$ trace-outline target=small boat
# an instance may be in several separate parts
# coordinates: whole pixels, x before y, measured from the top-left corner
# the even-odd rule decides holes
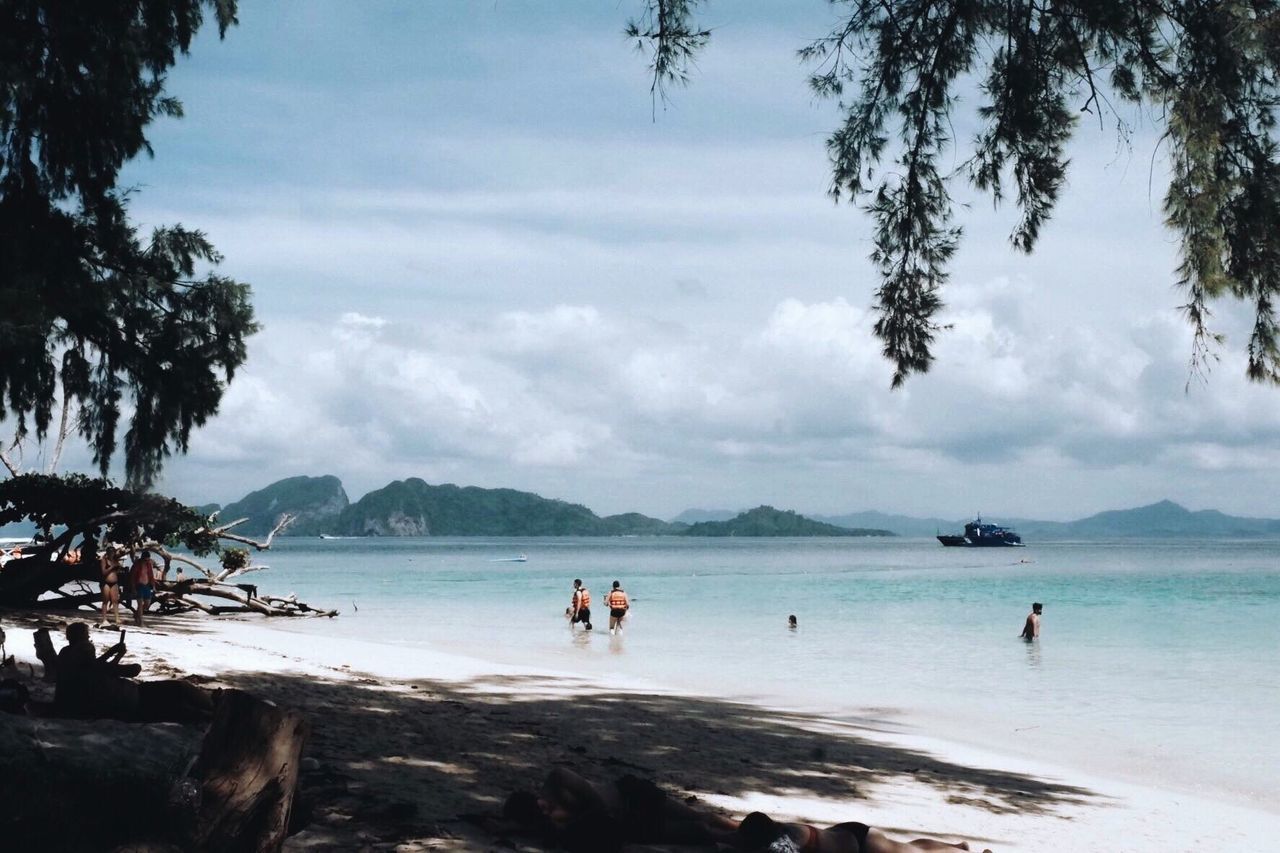
[[[526,554],[522,553],[514,557],[498,558],[491,560],[493,562],[526,562],[528,558]]]
[[[955,547],[1002,547],[1023,545],[1021,538],[1016,532],[992,523],[984,523],[980,516],[975,520],[966,524],[963,535],[950,535],[940,534],[936,537],[944,546]]]

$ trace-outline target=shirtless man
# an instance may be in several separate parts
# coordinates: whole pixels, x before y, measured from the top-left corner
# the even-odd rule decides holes
[[[154,589],[156,572],[155,565],[148,550],[143,550],[138,559],[134,561],[130,575],[131,583],[134,589],[135,605],[135,623],[141,627],[144,623],[144,615],[149,608],[154,598]]]
[[[1032,611],[1027,618],[1021,636],[1022,639],[1030,641],[1038,638],[1040,634],[1040,625],[1042,609],[1042,604],[1038,602],[1032,604]]]
[[[776,822],[761,812],[754,812],[744,817],[735,834],[734,845],[740,849],[770,853],[922,853],[926,851],[970,850],[966,842],[952,843],[923,838],[907,842],[894,841],[876,829],[857,822],[842,823],[823,829],[806,824]]]

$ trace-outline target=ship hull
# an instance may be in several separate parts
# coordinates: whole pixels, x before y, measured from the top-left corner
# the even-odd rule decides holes
[[[966,524],[963,535],[946,535],[940,534],[936,537],[942,545],[952,547],[1018,547],[1023,545],[1021,538],[1016,532],[995,524],[983,523],[980,517],[976,520]]]

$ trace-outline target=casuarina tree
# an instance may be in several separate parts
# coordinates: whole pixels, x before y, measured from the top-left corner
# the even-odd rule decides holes
[[[1161,131],[1171,178],[1162,203],[1166,221],[1181,243],[1176,278],[1186,299],[1182,307],[1194,333],[1192,369],[1201,369],[1221,339],[1210,327],[1210,305],[1229,296],[1249,302],[1255,320],[1247,346],[1247,373],[1254,380],[1280,383],[1275,302],[1280,286],[1280,180],[1275,124],[1280,68],[1280,2],[1214,0],[829,0],[838,15],[833,31],[799,50],[815,94],[838,101],[841,120],[826,142],[832,166],[831,195],[861,203],[874,220],[873,262],[879,274],[876,332],[894,369],[893,385],[930,367],[942,289],[962,231],[954,221],[951,182],[963,178],[1000,201],[1010,195],[1021,216],[1009,239],[1017,250],[1031,252],[1064,185],[1068,162],[1065,148],[1082,114],[1113,123],[1127,137],[1127,112],[1146,110]],[[650,56],[655,94],[687,80],[690,64],[712,35],[695,20],[706,0],[644,0],[643,12],[626,30]],[[961,94],[977,104],[973,139],[955,139],[953,118]],[[958,151],[960,168],[944,172]]]
[[[152,153],[145,131],[156,117],[180,117],[183,105],[165,92],[165,76],[210,14],[222,36],[236,21],[236,0],[0,0],[0,418],[13,417],[18,435],[46,436],[58,400],[79,404],[78,428],[92,448],[95,462],[105,474],[123,437],[123,463],[129,485],[148,485],[171,452],[187,450],[191,430],[216,412],[225,387],[246,358],[246,338],[256,330],[248,286],[214,272],[222,257],[202,232],[179,225],[161,226],[143,236],[129,219],[128,194],[117,185],[121,169],[133,156]]]

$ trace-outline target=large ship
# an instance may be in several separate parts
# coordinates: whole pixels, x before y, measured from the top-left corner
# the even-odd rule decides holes
[[[964,535],[938,535],[937,539],[945,546],[984,547],[1019,546],[1023,545],[1021,537],[1013,531],[992,523],[984,523],[980,516],[976,520],[965,524]]]

